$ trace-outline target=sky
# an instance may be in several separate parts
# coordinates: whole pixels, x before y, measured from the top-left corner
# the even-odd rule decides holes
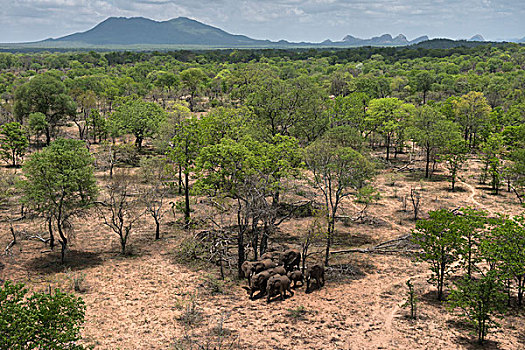
[[[387,33],[395,36],[401,33],[412,39],[422,35],[427,35],[432,38],[450,38],[454,39],[469,38],[476,34],[481,34],[488,40],[506,40],[525,37],[525,0],[243,0],[239,1],[229,0],[0,0],[0,42],[23,42],[54,38],[89,29],[109,17],[145,17],[160,21],[182,16],[191,18],[220,28],[234,34],[242,34],[259,39],[319,42],[328,39],[338,41],[348,34],[358,37],[367,38]]]

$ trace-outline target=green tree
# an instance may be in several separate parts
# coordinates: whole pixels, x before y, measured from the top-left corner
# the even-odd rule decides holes
[[[465,140],[468,141],[470,147],[475,147],[477,144],[477,139],[482,128],[488,121],[491,110],[490,106],[481,92],[472,91],[467,94],[462,96],[459,100],[453,102],[456,119],[457,122],[462,126]]]
[[[35,136],[35,137],[38,142],[38,139],[41,135],[45,133],[46,128],[48,128],[48,124],[46,118],[46,117],[43,113],[35,112],[37,113],[33,113],[29,114],[28,121],[30,133]]]
[[[13,122],[2,125],[0,129],[0,148],[3,158],[7,160],[11,161],[13,167],[16,167],[18,164],[17,160],[24,156],[29,144],[26,134],[26,132],[21,125],[17,122]]]
[[[386,153],[386,160],[390,161],[390,150],[392,145],[392,141],[396,135],[401,137],[403,128],[406,126],[406,121],[413,112],[414,106],[409,104],[405,104],[400,100],[396,98],[383,98],[379,99],[371,100],[367,112],[367,122],[371,129],[382,135],[385,139]]]
[[[412,119],[408,132],[412,139],[421,147],[425,150],[425,178],[431,178],[430,163],[435,162],[439,159],[437,156],[440,150],[443,149],[449,140],[456,138],[459,133],[458,129],[455,123],[447,120],[436,108],[426,105],[417,109]]]
[[[416,90],[422,92],[423,96],[423,104],[426,104],[426,100],[427,94],[432,88],[432,86],[435,81],[435,73],[425,70],[417,73],[414,78],[414,86]]]
[[[200,120],[195,117],[181,120],[175,135],[171,140],[170,147],[168,154],[171,160],[178,164],[182,174],[178,174],[183,176],[184,202],[184,216],[186,226],[190,223],[191,210],[190,205],[190,177],[195,169],[195,162],[201,148],[204,144],[202,139],[203,135]]]
[[[258,141],[247,135],[238,141],[227,137],[214,144],[209,145],[201,149],[196,164],[199,172],[199,176],[196,186],[199,190],[211,196],[219,196],[233,200],[235,207],[237,224],[238,272],[242,276],[241,266],[245,258],[245,235],[249,228],[255,229],[254,232],[259,232],[257,227],[261,217],[259,213],[271,215],[272,204],[267,201],[279,188],[281,179],[294,169],[295,164],[290,162],[286,152],[294,153],[297,148],[296,140],[278,135],[282,139],[267,143]],[[264,250],[264,236],[261,242],[262,250]],[[257,256],[256,244],[251,244],[254,248]]]
[[[502,170],[502,160],[505,149],[504,146],[503,136],[500,134],[491,134],[482,146],[482,158],[484,165],[481,176],[481,181],[484,182],[487,175],[489,175],[491,180],[490,183],[493,193],[497,195],[501,184]]]
[[[35,293],[28,296],[28,291],[23,284],[16,284],[6,281],[0,288],[0,348],[16,350],[44,349],[57,350],[80,350],[85,348],[77,343],[81,338],[81,327],[84,321],[85,311],[85,305],[82,299],[56,289],[54,293]]]
[[[483,344],[490,328],[500,326],[494,319],[505,311],[505,296],[502,285],[494,271],[492,271],[477,279],[465,277],[455,283],[455,287],[451,292],[449,298],[449,307],[452,309],[457,309],[461,310],[461,316],[474,326],[476,330],[479,344]]]
[[[181,72],[180,75],[181,82],[184,88],[186,89],[190,96],[189,101],[189,106],[191,111],[194,112],[196,104],[195,103],[195,99],[198,95],[199,91],[208,77],[200,68],[190,68]]]
[[[25,162],[23,169],[26,180],[22,181],[23,195],[23,202],[54,221],[59,234],[59,242],[61,246],[61,260],[63,263],[68,243],[68,237],[67,232],[71,226],[70,221],[72,217],[80,214],[92,204],[96,197],[98,191],[93,171],[93,159],[83,141],[67,139],[58,139],[40,152],[32,154],[29,160]]]
[[[373,165],[364,155],[349,147],[340,146],[338,142],[330,138],[323,138],[316,141],[306,148],[304,157],[308,168],[313,174],[312,184],[314,188],[320,191],[323,197],[327,223],[325,261],[325,265],[329,264],[330,251],[333,235],[335,231],[335,219],[343,199],[365,186],[367,181],[373,177],[374,173],[374,169]]]
[[[465,143],[461,138],[452,138],[447,140],[444,148],[439,156],[440,160],[445,163],[445,167],[449,170],[451,183],[452,191],[454,191],[458,176],[458,173],[462,168],[464,164],[468,158],[468,148]]]
[[[429,212],[429,219],[417,221],[415,230],[411,233],[413,242],[421,247],[422,251],[419,256],[421,260],[429,262],[432,273],[431,281],[436,283],[438,294],[438,300],[443,300],[443,291],[446,277],[450,271],[453,263],[459,259],[458,255],[458,251],[460,244],[461,235],[455,224],[455,214],[445,209]]]
[[[125,133],[132,133],[135,137],[135,144],[139,150],[142,148],[143,140],[156,134],[162,122],[166,117],[166,112],[159,106],[155,103],[151,102],[147,102],[140,100],[129,100],[121,104],[111,116],[110,121],[114,131],[118,134]]]
[[[501,275],[506,278],[515,280],[519,306],[523,305],[523,299],[525,291],[525,251],[523,248],[525,245],[525,217],[522,215],[514,217],[501,216],[496,219],[492,219],[492,224],[490,232],[481,245],[482,254],[493,269],[498,269]]]
[[[467,272],[467,277],[471,278],[477,265],[482,259],[482,255],[480,252],[480,245],[483,240],[482,234],[487,222],[487,213],[467,207],[465,208],[460,208],[453,219],[453,223],[460,237],[459,240],[458,252],[460,256],[459,260]]]
[[[44,131],[46,136],[46,144],[49,145],[52,137],[55,133],[56,129],[65,118],[76,114],[76,106],[72,99],[66,94],[64,85],[58,77],[49,73],[36,76],[18,88],[15,93],[15,100],[14,113],[20,123],[32,113],[39,112],[46,116],[46,123]]]

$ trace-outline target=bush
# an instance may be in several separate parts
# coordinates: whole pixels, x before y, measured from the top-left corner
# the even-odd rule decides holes
[[[475,328],[477,334],[478,342],[482,345],[489,330],[488,329],[501,326],[493,319],[501,316],[505,310],[505,297],[504,288],[502,284],[498,279],[493,270],[478,279],[464,277],[455,283],[456,287],[451,293],[449,297],[449,309],[460,309],[460,315]]]
[[[176,253],[176,260],[180,263],[185,263],[194,262],[200,259],[200,255],[204,253],[204,248],[200,242],[194,238],[188,238],[183,241],[180,246]]]
[[[223,294],[225,293],[225,283],[224,281],[219,279],[213,275],[211,274],[207,274],[206,276],[202,278],[202,282],[207,291],[212,295]]]
[[[303,306],[299,306],[293,309],[289,309],[287,310],[288,312],[287,316],[295,320],[304,320],[306,315],[310,312]]]
[[[176,301],[176,308],[181,309],[182,313],[176,318],[180,323],[189,328],[196,326],[202,322],[204,317],[201,309],[198,305],[197,300],[197,293],[189,294],[188,293],[188,297],[184,299]]]
[[[72,291],[73,290],[76,292],[84,292],[86,289],[84,283],[86,275],[85,273],[77,272],[73,272],[69,267],[66,272],[66,278],[69,280]]]
[[[63,293],[56,289],[54,293],[38,293],[28,296],[28,291],[23,284],[15,284],[8,281],[0,288],[0,349],[41,349],[60,350],[64,349],[73,350],[85,349],[82,345],[75,344],[81,339],[80,329],[84,321],[85,307],[84,303],[81,299],[69,294]]]

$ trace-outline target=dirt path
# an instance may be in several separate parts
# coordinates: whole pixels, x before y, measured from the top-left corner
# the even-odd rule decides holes
[[[398,285],[405,285],[408,280],[414,281],[423,278],[427,278],[432,272],[428,272],[419,274],[414,276],[399,278],[396,279],[387,285],[376,291],[376,301],[374,313],[374,318],[384,318],[381,326],[375,329],[381,333],[377,338],[379,342],[391,336],[393,331],[392,326],[393,321],[402,307],[404,302],[402,301],[396,303],[392,306],[386,309],[381,307],[381,304],[386,304],[386,300],[382,300],[381,295],[389,292],[394,287]],[[487,209],[485,205],[476,200],[478,193],[477,189],[473,186],[462,180],[459,182],[468,188],[470,193],[466,201],[482,209]],[[408,232],[409,228],[402,227],[392,222],[388,222],[393,226],[395,226],[401,231]],[[378,346],[383,346],[386,344],[374,343]],[[426,292],[426,289],[421,292]]]
[[[475,187],[460,179],[459,183],[463,184],[464,185],[469,189],[470,193],[469,198],[468,196],[467,201],[475,205],[484,209],[487,207],[475,199],[475,195],[476,197],[478,194],[478,192],[476,188]]]

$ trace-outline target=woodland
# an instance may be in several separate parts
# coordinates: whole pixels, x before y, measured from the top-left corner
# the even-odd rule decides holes
[[[514,43],[450,48],[361,48],[338,50],[233,50],[152,52],[0,52],[0,349],[315,349],[399,349],[404,348],[517,349],[525,347],[524,305],[525,271],[525,47]],[[290,274],[296,269],[282,256],[298,254],[297,276],[305,275],[309,287],[288,289],[293,297],[274,298],[252,297],[255,271],[245,267],[274,254]]]

